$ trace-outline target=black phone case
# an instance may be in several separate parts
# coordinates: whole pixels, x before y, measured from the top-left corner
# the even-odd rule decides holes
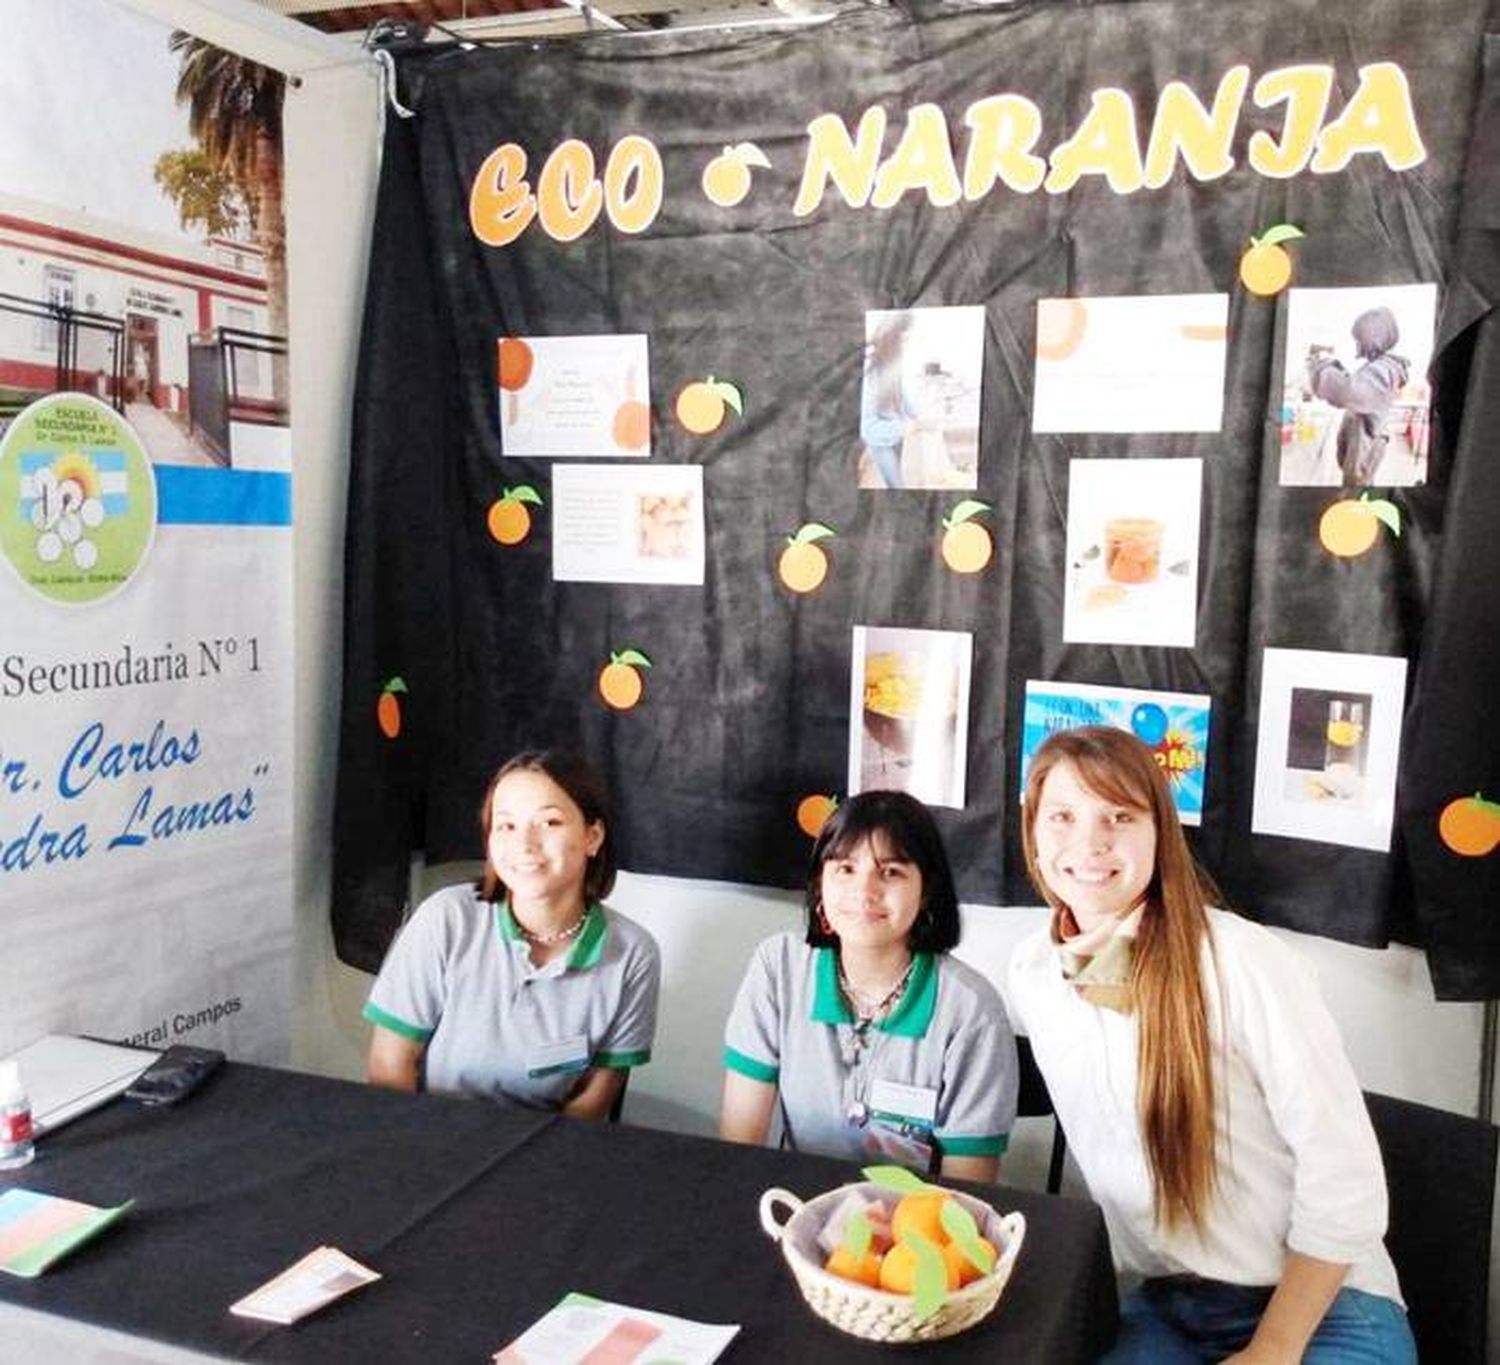
[[[170,1105],[179,1102],[198,1088],[214,1073],[225,1060],[225,1054],[218,1050],[186,1045],[172,1045],[145,1070],[125,1092],[126,1098],[150,1105]]]

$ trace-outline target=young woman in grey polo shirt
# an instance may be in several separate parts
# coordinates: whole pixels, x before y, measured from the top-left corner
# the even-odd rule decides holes
[[[859,1160],[887,1158],[959,1178],[993,1179],[1015,1114],[1017,1067],[1013,1036],[999,995],[983,977],[947,954],[959,939],[960,921],[952,875],[939,833],[926,807],[904,792],[868,792],[850,798],[831,815],[815,843],[808,886],[806,935],[780,934],[758,946],[727,1024],[721,1137],[756,1144],[765,1141],[779,1099],[786,1144]]]
[[[575,756],[548,751],[522,753],[505,764],[491,781],[480,812],[488,856],[480,883],[444,888],[421,905],[391,947],[363,1013],[374,1026],[366,1067],[371,1083],[392,1088],[456,1091],[581,1117],[604,1118],[623,1088],[628,1069],[650,1060],[661,971],[656,943],[644,929],[600,904],[614,884],[615,866],[602,785],[596,775]]]

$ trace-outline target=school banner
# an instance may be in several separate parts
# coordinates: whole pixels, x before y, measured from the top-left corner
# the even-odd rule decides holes
[[[1189,837],[1237,907],[1269,922],[1374,946],[1396,938],[1427,947],[1439,995],[1475,999],[1500,989],[1500,758],[1492,699],[1500,693],[1500,503],[1485,444],[1500,375],[1494,347],[1500,152],[1488,5],[1339,0],[1238,7],[1189,1],[969,9],[921,4],[843,15],[823,25],[597,37],[417,53],[399,60],[400,116],[388,118],[355,417],[333,919],[340,955],[372,969],[404,911],[408,856],[477,857],[476,804],[492,766],[524,745],[576,743],[608,773],[626,867],[642,871],[798,886],[819,816],[848,792],[898,785],[936,809],[967,902],[1033,903],[1019,856],[1019,792],[1027,757],[1049,729],[1097,720],[1129,728],[1154,750],[1192,824]]]
[[[285,283],[278,172],[257,187],[225,148],[260,141],[259,155],[279,160],[279,77],[98,0],[64,8],[27,0],[8,14],[0,86],[14,94],[0,139],[0,939],[7,988],[0,995],[0,1053],[48,1031],[77,1032],[160,1047],[179,1041],[220,1046],[243,1058],[283,1061],[288,1048],[292,942],[290,444],[285,398]],[[108,119],[97,101],[56,101],[58,90],[108,91]]]

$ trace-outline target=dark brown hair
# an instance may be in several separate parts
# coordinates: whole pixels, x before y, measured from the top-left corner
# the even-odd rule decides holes
[[[1054,733],[1037,751],[1027,777],[1022,824],[1024,854],[1030,879],[1054,910],[1054,929],[1065,906],[1048,887],[1037,863],[1035,829],[1043,783],[1056,766],[1070,763],[1082,784],[1101,799],[1149,814],[1156,832],[1156,856],[1137,939],[1132,978],[1139,1032],[1137,1103],[1158,1221],[1170,1229],[1185,1222],[1201,1229],[1215,1182],[1215,1101],[1207,1007],[1201,967],[1209,929],[1206,906],[1219,898],[1211,880],[1196,863],[1188,848],[1166,778],[1150,750],[1130,733],[1111,727],[1091,726]]]
[[[814,947],[837,946],[837,936],[827,929],[822,906],[822,871],[826,862],[844,857],[869,838],[880,838],[898,858],[910,861],[921,872],[922,906],[907,938],[911,952],[945,953],[959,942],[960,931],[958,902],[946,849],[932,816],[924,804],[903,791],[870,791],[848,798],[826,819],[813,848],[806,893],[807,943]]]
[[[491,829],[494,794],[499,784],[506,776],[518,771],[540,772],[557,784],[579,808],[586,825],[600,823],[603,835],[598,851],[588,859],[583,887],[586,903],[598,902],[608,895],[615,883],[617,864],[611,833],[612,820],[607,792],[597,772],[578,754],[562,749],[524,750],[504,762],[487,785],[479,813],[481,832],[487,850]],[[502,892],[503,884],[486,854],[485,868],[477,885],[479,897],[493,902]]]

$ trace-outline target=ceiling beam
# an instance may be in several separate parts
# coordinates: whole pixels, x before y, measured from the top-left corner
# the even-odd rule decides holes
[[[349,43],[273,12],[250,0],[116,0],[125,7],[177,29],[184,30],[219,47],[291,76],[318,68],[364,60],[366,54],[353,52]]]

